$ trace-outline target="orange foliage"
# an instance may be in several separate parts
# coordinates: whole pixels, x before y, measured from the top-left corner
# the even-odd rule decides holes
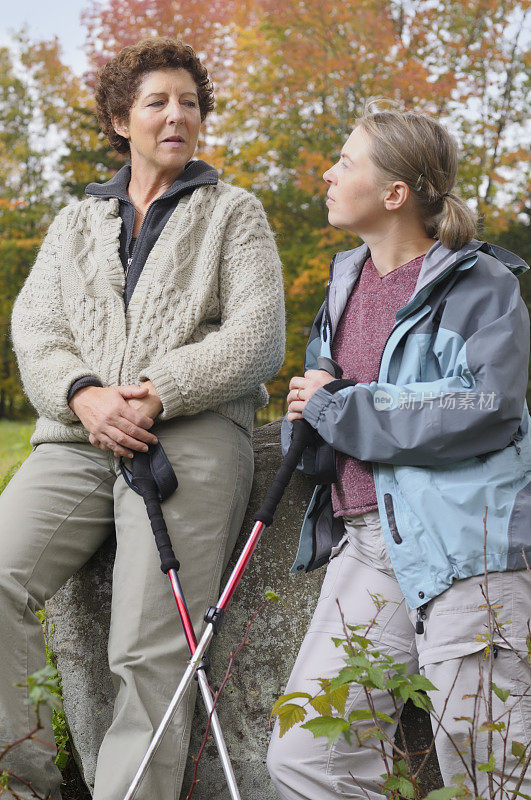
[[[520,41],[530,0],[343,0],[110,0],[93,4],[84,14],[91,74],[119,48],[149,34],[176,36],[190,43],[204,59],[214,81],[218,102],[216,115],[210,119],[200,155],[212,161],[225,178],[259,194],[274,226],[285,269],[288,310],[288,355],[282,381],[301,358],[303,343],[328,273],[328,263],[334,249],[356,246],[353,238],[327,227],[322,172],[333,162],[368,97],[383,96],[404,106],[434,114],[448,124],[463,148],[458,191],[475,201],[489,231],[503,230],[525,204],[528,155],[519,138],[527,107],[525,74],[530,60]]]

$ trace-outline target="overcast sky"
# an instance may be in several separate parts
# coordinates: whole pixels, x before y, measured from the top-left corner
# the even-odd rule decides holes
[[[30,39],[49,39],[56,35],[59,39],[63,49],[64,59],[79,75],[86,69],[86,60],[82,50],[82,46],[84,39],[85,29],[81,27],[80,18],[81,10],[91,5],[91,0],[16,0],[2,4],[2,12],[0,16],[0,44],[5,45],[9,44],[10,36],[10,31],[19,29],[27,23]]]

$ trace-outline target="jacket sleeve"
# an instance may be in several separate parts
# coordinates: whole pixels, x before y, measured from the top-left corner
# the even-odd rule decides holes
[[[256,392],[261,383],[272,377],[282,365],[284,355],[285,333],[284,298],[281,266],[273,236],[260,201],[247,194],[233,210],[225,230],[219,274],[221,321],[220,328],[209,333],[200,342],[188,344],[174,349],[142,370],[138,380],[151,379],[164,406],[159,419],[168,419],[178,415],[194,414],[222,403]]]
[[[30,401],[40,415],[64,423],[79,423],[78,418],[67,404],[70,387],[78,379],[91,374],[101,385],[101,379],[84,363],[76,346],[63,308],[60,281],[61,242],[64,238],[68,212],[68,208],[62,210],[50,226],[31,271],[15,302],[12,315],[12,338],[24,389]]]
[[[457,284],[448,295],[440,326],[430,346],[439,366],[440,378],[429,382],[374,382],[370,384],[334,381],[317,391],[305,407],[303,415],[325,440],[337,450],[365,461],[382,462],[400,465],[433,466],[451,463],[504,448],[513,440],[520,424],[525,405],[529,351],[529,319],[527,310],[520,296],[518,281],[507,271],[490,285],[483,280],[483,290],[474,291],[474,275],[471,269],[461,285]],[[467,322],[460,334],[444,329],[450,318],[456,319],[456,309]]]

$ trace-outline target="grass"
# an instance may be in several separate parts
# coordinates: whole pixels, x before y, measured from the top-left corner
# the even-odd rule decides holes
[[[6,420],[0,420],[0,482],[3,483],[2,479],[24,460],[31,451],[31,447],[29,443],[30,437],[33,432],[34,426],[34,422],[18,422]]]

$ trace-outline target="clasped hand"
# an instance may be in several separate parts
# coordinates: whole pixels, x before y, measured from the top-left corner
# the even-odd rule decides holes
[[[140,385],[101,387],[90,386],[78,390],[70,402],[70,406],[88,432],[90,443],[103,450],[112,450],[116,456],[132,458],[135,451],[147,451],[149,444],[157,443],[157,437],[148,431],[154,425],[154,419],[162,409],[162,404],[151,381],[146,381]]]
[[[290,390],[287,396],[288,410],[288,420],[292,421],[304,418],[302,413],[307,403],[318,389],[330,382],[333,378],[329,373],[324,370],[309,370],[305,372],[303,377],[299,376],[295,376],[290,380],[289,387]]]

